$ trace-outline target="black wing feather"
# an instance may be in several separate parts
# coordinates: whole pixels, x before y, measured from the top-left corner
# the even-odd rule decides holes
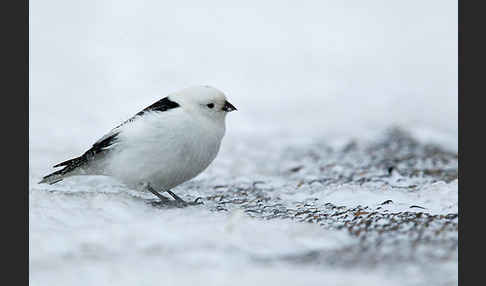
[[[132,117],[116,127],[117,128],[129,122],[131,122],[137,118],[145,113],[153,111],[164,112],[172,109],[177,108],[180,106],[178,103],[173,101],[168,98],[170,97],[165,97],[160,100],[147,107],[141,111],[136,114]]]

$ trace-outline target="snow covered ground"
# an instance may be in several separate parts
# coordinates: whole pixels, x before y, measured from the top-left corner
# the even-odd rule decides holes
[[[218,1],[85,1],[75,4],[61,0],[30,1],[30,145],[29,239],[30,285],[321,285],[457,285],[457,3],[453,1],[408,1],[404,3],[380,1],[313,2],[277,1],[244,1],[237,6]],[[173,191],[187,199],[203,197],[204,205],[182,209],[167,209],[152,205],[153,195],[135,192],[110,178],[95,176],[73,178],[52,186],[37,185],[39,178],[52,170],[50,166],[81,153],[113,127],[167,93],[194,84],[210,84],[224,91],[240,111],[229,114],[221,152],[205,173]]]

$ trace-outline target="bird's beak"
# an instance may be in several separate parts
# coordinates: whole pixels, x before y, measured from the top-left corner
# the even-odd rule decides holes
[[[222,109],[223,111],[228,112],[229,112],[237,110],[237,108],[232,105],[232,104],[227,101],[225,101],[225,103]]]

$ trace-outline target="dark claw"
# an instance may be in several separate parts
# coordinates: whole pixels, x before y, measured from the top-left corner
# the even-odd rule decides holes
[[[195,199],[193,203],[196,204],[204,204],[202,200],[202,197],[199,197]]]

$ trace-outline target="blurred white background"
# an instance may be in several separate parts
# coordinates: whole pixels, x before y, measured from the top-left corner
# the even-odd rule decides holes
[[[259,1],[121,1],[95,0],[75,1],[45,0],[30,2],[30,142],[31,168],[47,170],[47,166],[81,152],[113,127],[141,109],[171,92],[191,85],[206,84],[222,89],[239,111],[228,117],[228,137],[243,138],[257,134],[277,134],[281,136],[323,136],[332,139],[364,136],[396,123],[416,133],[419,138],[435,141],[457,150],[457,1],[448,0],[410,1]]]

